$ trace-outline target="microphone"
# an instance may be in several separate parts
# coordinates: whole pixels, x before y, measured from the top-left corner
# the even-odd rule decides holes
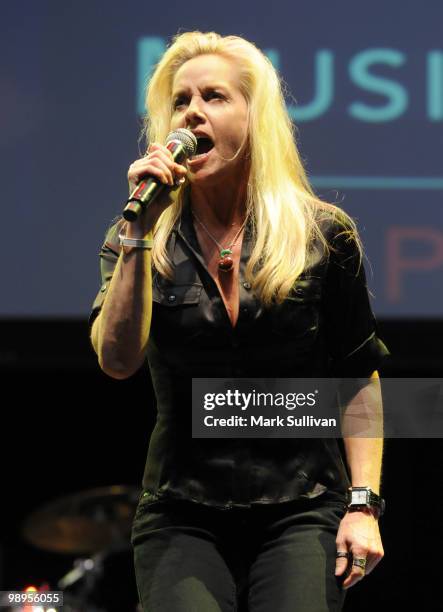
[[[142,178],[127,200],[127,204],[123,212],[124,219],[130,222],[134,222],[154,200],[158,195],[166,189],[171,190],[176,188],[176,186],[171,186],[161,182],[157,177],[149,176]],[[184,128],[179,128],[169,134],[165,144],[167,149],[172,153],[173,159],[176,163],[180,163],[195,154],[197,149],[197,139],[193,133],[189,130]]]

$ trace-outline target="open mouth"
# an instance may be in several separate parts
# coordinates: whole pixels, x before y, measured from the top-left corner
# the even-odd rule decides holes
[[[213,149],[214,145],[213,141],[208,137],[197,137],[197,150],[194,156],[188,159],[191,161],[204,157]]]

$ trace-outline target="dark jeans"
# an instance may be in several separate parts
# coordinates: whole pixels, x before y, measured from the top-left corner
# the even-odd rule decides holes
[[[342,608],[346,592],[340,587],[345,576],[335,577],[336,535],[340,521],[345,512],[344,501],[339,495],[327,492],[317,498],[241,509],[220,510],[185,501],[143,503],[143,497],[138,506],[133,525],[132,540],[138,591],[144,612],[339,612]]]

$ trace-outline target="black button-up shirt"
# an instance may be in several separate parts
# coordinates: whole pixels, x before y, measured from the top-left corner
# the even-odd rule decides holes
[[[196,236],[188,200],[168,239],[168,252],[176,273],[172,282],[153,270],[153,312],[147,356],[156,398],[157,421],[151,436],[143,480],[144,500],[185,499],[222,508],[245,507],[258,503],[275,503],[319,495],[327,490],[335,492],[344,499],[350,480],[343,461],[343,450],[335,438],[309,439],[192,439],[191,434],[191,386],[193,377],[254,377],[259,378],[366,377],[376,370],[389,351],[377,335],[377,325],[370,306],[363,263],[360,267],[355,241],[347,241],[332,219],[321,221],[324,234],[330,243],[340,250],[326,259],[319,240],[313,247],[306,268],[283,303],[265,308],[256,297],[245,277],[245,268],[252,249],[251,225],[246,225],[242,245],[239,275],[240,308],[237,324],[233,327],[216,284],[209,273]],[[91,326],[102,305],[119,255],[118,235],[121,220],[109,229],[100,253],[102,286],[94,302],[89,321]]]

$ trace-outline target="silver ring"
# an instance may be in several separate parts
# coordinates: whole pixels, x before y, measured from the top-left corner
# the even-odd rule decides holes
[[[354,556],[352,564],[355,566],[357,566],[365,570],[366,566],[367,560],[366,558],[355,558]]]
[[[351,557],[351,553],[343,551],[337,551],[336,556],[336,558],[349,558]]]

